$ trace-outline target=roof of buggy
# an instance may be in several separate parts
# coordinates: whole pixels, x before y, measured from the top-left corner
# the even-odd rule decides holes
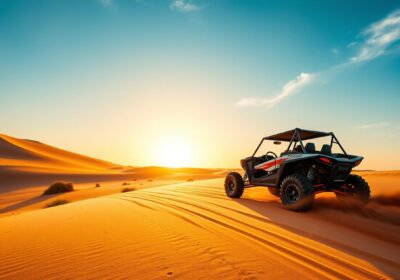
[[[306,140],[320,137],[332,135],[332,133],[330,132],[323,132],[307,130],[302,129],[298,128],[295,128],[295,129],[287,131],[273,135],[265,137],[264,136],[264,140],[288,141],[291,141],[296,131],[298,132],[301,140]]]

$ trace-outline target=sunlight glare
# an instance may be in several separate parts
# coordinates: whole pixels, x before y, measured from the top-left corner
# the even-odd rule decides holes
[[[191,148],[187,141],[180,137],[170,137],[164,140],[161,144],[159,156],[160,158],[160,165],[170,167],[186,167],[192,165],[192,153]]]

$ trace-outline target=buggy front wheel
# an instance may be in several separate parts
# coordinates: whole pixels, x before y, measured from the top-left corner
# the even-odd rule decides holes
[[[242,196],[244,189],[244,182],[241,175],[239,173],[235,172],[231,172],[226,176],[225,183],[225,192],[228,197],[233,198],[239,198]]]

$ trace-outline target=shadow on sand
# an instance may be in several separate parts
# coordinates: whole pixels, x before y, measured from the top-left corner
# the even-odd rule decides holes
[[[38,196],[19,202],[0,209],[0,214],[2,214],[20,209],[21,208],[25,207],[42,202],[53,198],[57,196],[57,194],[53,195],[42,195]]]

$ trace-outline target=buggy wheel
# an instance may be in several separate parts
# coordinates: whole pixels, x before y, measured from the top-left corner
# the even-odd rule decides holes
[[[273,195],[279,197],[280,195],[279,188],[275,187],[268,187],[269,192]]]
[[[233,198],[239,198],[242,196],[244,189],[244,183],[242,177],[239,173],[235,172],[231,172],[226,176],[225,183],[225,192],[228,197]]]
[[[367,182],[360,176],[351,174],[346,181],[346,184],[341,188],[342,193],[335,193],[338,200],[343,203],[351,202],[355,202],[363,206],[369,201],[370,197],[370,188]]]
[[[284,178],[280,186],[280,194],[281,200],[285,208],[286,209],[299,212],[306,211],[312,207],[314,199],[313,187],[309,180],[304,176],[300,174],[292,174]]]

